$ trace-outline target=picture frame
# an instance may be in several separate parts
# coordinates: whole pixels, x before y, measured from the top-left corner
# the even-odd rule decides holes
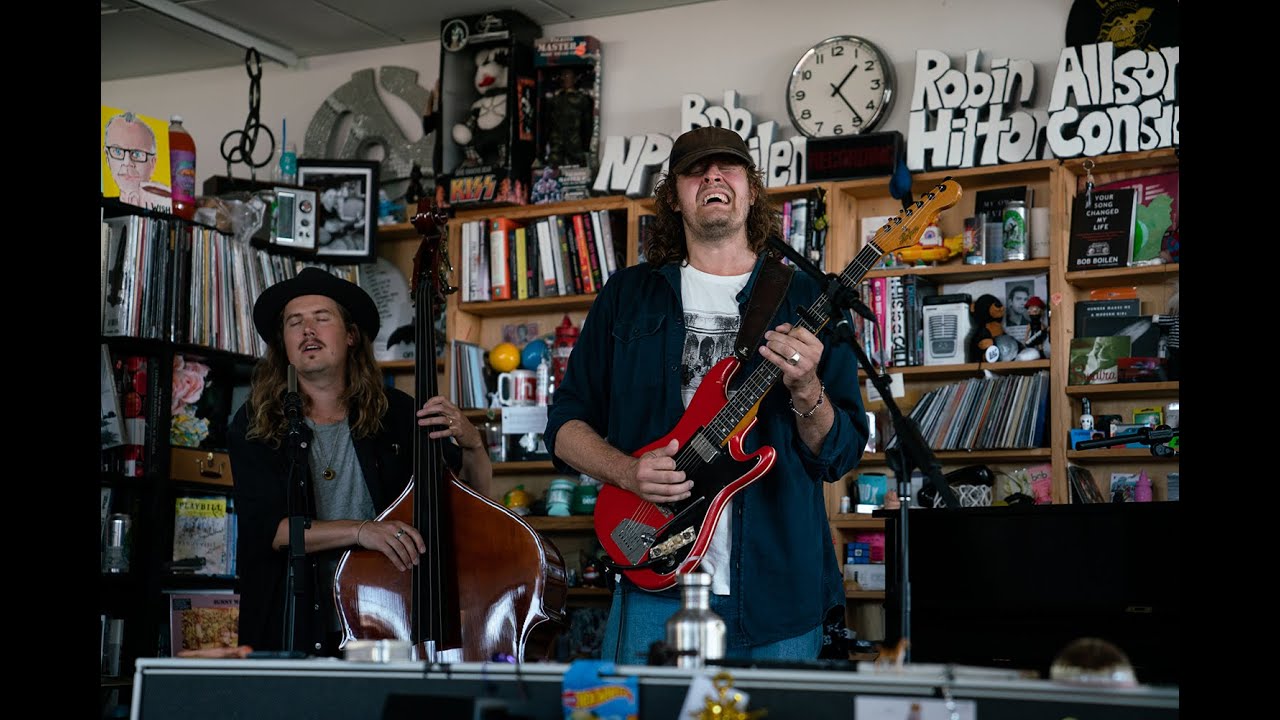
[[[375,243],[377,224],[378,175],[379,162],[371,160],[343,160],[298,158],[298,185],[314,189],[317,194],[317,225],[315,255],[317,259],[340,264],[375,262]]]

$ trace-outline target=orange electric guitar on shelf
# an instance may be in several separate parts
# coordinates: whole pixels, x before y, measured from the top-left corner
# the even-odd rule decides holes
[[[677,439],[680,447],[675,456],[677,466],[694,483],[690,497],[675,503],[654,504],[610,483],[601,487],[594,512],[595,533],[614,565],[642,590],[657,591],[675,586],[678,574],[696,569],[713,534],[722,509],[731,498],[771,468],[777,452],[767,445],[750,455],[743,453],[743,439],[755,422],[760,402],[782,374],[774,364],[763,362],[728,401],[725,392],[740,363],[731,355],[707,372],[680,421],[670,433],[633,453],[636,457]],[[840,283],[852,290],[872,266],[885,254],[914,244],[937,213],[958,203],[961,187],[949,177],[883,226],[839,276]],[[826,323],[828,301],[824,292],[795,324],[817,334]],[[816,325],[805,318],[823,318]]]

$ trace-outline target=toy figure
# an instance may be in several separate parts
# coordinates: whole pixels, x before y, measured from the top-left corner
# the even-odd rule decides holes
[[[593,101],[589,94],[578,88],[579,72],[576,68],[564,67],[557,71],[556,77],[560,87],[546,99],[545,105],[548,115],[545,162],[554,165],[585,165],[589,162],[588,153],[592,130]]]
[[[1002,319],[1004,315],[1004,306],[1000,299],[990,294],[982,294],[971,306],[975,327],[969,349],[968,357],[970,361],[996,362],[1002,359],[1012,359],[1017,350],[1017,341],[1005,334]],[[1013,345],[1013,352],[1008,353],[1009,357],[1004,358],[1010,340]],[[1001,342],[1002,336],[1008,339]]]
[[[1041,298],[1034,296],[1026,301],[1026,313],[1029,320],[1029,325],[1025,342],[1026,350],[1019,354],[1018,359],[1037,359],[1041,357],[1048,358],[1050,350],[1048,322],[1045,303]]]
[[[561,183],[559,182],[555,168],[549,165],[542,169],[540,178],[534,183],[532,190],[531,201],[535,203],[550,202],[557,202],[564,199]]]
[[[480,50],[476,54],[476,71],[473,84],[480,97],[474,101],[465,122],[454,124],[452,131],[453,140],[463,149],[465,156],[460,166],[471,167],[480,165],[501,166],[506,163],[508,133],[507,114],[507,101],[509,49],[503,47]]]

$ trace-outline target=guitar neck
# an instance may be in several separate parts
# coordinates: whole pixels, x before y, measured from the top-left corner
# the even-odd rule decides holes
[[[768,392],[781,375],[781,371],[774,363],[764,362],[751,374],[731,400],[724,405],[707,427],[719,444],[723,444],[748,414]],[[839,276],[839,283],[851,291],[885,253],[873,242],[869,242]],[[830,321],[830,307],[828,295],[824,290],[793,326],[803,328],[816,335]],[[817,319],[817,323],[810,322],[810,318]]]

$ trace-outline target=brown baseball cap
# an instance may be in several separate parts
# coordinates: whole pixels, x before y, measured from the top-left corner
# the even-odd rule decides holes
[[[670,173],[677,174],[685,172],[697,162],[713,155],[726,155],[742,161],[749,168],[755,167],[746,143],[735,131],[721,127],[709,126],[692,129],[679,136],[674,143],[669,160]]]

